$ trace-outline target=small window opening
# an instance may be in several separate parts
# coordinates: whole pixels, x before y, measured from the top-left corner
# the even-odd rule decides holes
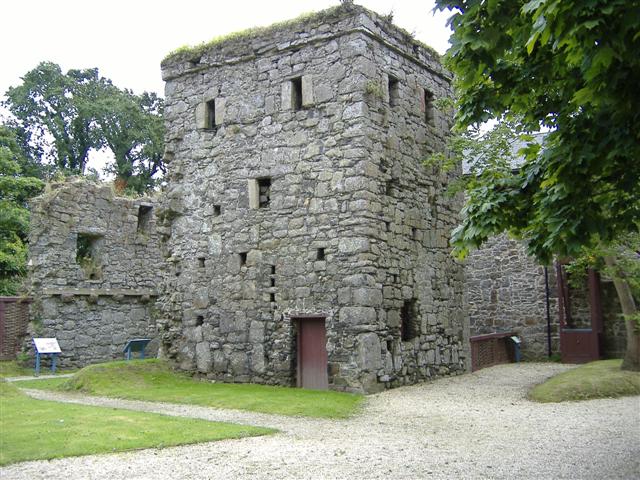
[[[302,78],[298,77],[291,80],[291,105],[293,110],[297,111],[302,109]]]
[[[221,214],[221,205],[213,205],[213,215],[216,216],[220,216]]]
[[[206,128],[214,130],[216,129],[215,114],[216,114],[215,103],[215,99],[206,102]]]
[[[417,317],[417,303],[415,299],[410,300],[405,300],[400,312],[401,322],[401,337],[403,341],[408,341],[417,337],[419,332]]]
[[[197,316],[196,322],[196,326],[202,326],[204,322],[204,317],[200,315],[201,316]]]
[[[138,209],[137,222],[137,232],[142,233],[147,233],[149,228],[150,223],[152,214],[152,206],[144,205],[140,205]]]
[[[276,273],[276,267],[275,265],[271,265],[271,275],[275,275]]]
[[[395,106],[398,104],[399,96],[399,83],[398,79],[390,75],[389,74],[388,80],[389,102],[390,106]]]
[[[413,227],[411,229],[411,236],[413,240],[416,240],[417,238],[417,228]]]
[[[399,278],[397,274],[394,274],[393,277],[393,283],[396,284],[398,283]]]
[[[433,93],[426,89],[423,89],[423,103],[424,109],[425,121],[428,125],[432,125],[434,120],[434,104],[433,106],[434,97]]]
[[[201,268],[205,268],[205,258],[203,257],[199,257],[198,260],[198,266]]]
[[[274,303],[275,301],[276,303],[276,298],[275,293],[270,293],[270,302]]]
[[[325,248],[318,248],[317,251],[316,259],[320,261],[326,260],[325,259]]]
[[[98,235],[78,233],[77,237],[76,254],[76,261],[83,269],[87,278],[91,280],[96,280],[101,278],[102,276],[99,253],[102,237]]]
[[[270,286],[275,288],[276,284],[275,278],[271,278],[270,281]]]
[[[386,221],[384,222],[385,226],[385,231],[387,232],[391,231],[390,230],[391,225],[390,222]]]
[[[256,181],[258,182],[259,208],[265,208],[269,207],[270,203],[271,189],[271,178],[261,178]]]
[[[247,253],[249,252],[240,252],[239,255],[240,265],[242,266],[246,265],[247,259]]]
[[[392,340],[387,340],[386,343],[387,350],[388,352],[392,352],[393,350],[393,344]]]

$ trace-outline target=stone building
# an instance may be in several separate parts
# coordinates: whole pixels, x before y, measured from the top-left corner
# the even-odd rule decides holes
[[[420,161],[428,154],[443,148],[450,118],[437,108],[437,100],[451,96],[450,78],[434,52],[375,13],[354,5],[343,5],[317,14],[172,54],[161,65],[166,87],[166,157],[169,184],[161,207],[167,233],[163,239],[168,266],[166,292],[159,303],[163,316],[159,323],[165,353],[183,368],[217,380],[306,386],[368,392],[465,370],[467,337],[463,304],[463,270],[448,254],[448,237],[458,218],[459,202],[443,195],[450,176],[424,168]]]
[[[561,336],[571,334],[571,330],[586,330],[594,328],[599,346],[593,353],[604,358],[619,358],[624,355],[626,334],[619,301],[611,280],[598,276],[596,290],[597,300],[596,305],[589,297],[590,288],[586,277],[564,282],[564,287],[558,285],[558,265],[542,266],[527,254],[523,243],[501,235],[491,239],[479,249],[471,252],[465,263],[465,303],[468,307],[471,337],[499,332],[512,332],[520,337],[523,359],[538,360],[547,358],[549,353],[557,355],[561,353]],[[574,355],[583,349],[578,345],[570,345],[571,338],[565,338],[564,349],[572,349]],[[569,361],[577,361],[570,351],[561,355]],[[585,338],[577,338],[576,343],[585,342]],[[563,287],[566,291],[561,298],[559,294]]]
[[[134,200],[115,196],[110,186],[98,185],[82,180],[53,184],[45,194],[33,200],[30,235],[29,293],[34,299],[31,311],[32,336],[57,337],[62,351],[61,358],[64,366],[83,366],[90,363],[123,358],[122,350],[127,340],[142,337],[157,338],[153,310],[159,287],[162,283],[164,258],[160,254],[155,212],[155,200],[148,198]]]

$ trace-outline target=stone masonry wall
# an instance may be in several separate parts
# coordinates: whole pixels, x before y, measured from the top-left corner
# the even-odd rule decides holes
[[[170,268],[160,328],[166,353],[183,368],[218,380],[293,385],[296,377],[296,317],[308,313],[326,318],[329,385],[337,390],[370,391],[461,371],[465,368],[465,329],[462,302],[462,269],[447,254],[447,239],[458,208],[441,194],[448,179],[424,170],[419,160],[442,145],[448,121],[433,105],[432,100],[450,95],[449,78],[431,52],[379,17],[359,7],[346,6],[323,12],[300,22],[233,39],[204,50],[175,55],[165,61],[168,189],[162,209],[164,241]]]
[[[83,366],[90,363],[124,358],[122,352],[127,340],[134,338],[156,338],[154,304],[163,276],[164,261],[160,253],[158,235],[156,231],[155,200],[148,198],[131,199],[115,197],[110,186],[98,185],[85,181],[77,180],[51,185],[45,194],[33,200],[31,210],[29,294],[34,298],[31,315],[32,335],[58,338],[62,353],[61,358],[64,365]]]
[[[471,252],[465,265],[466,293],[469,309],[471,336],[497,332],[514,331],[521,337],[523,358],[540,359],[547,357],[546,289],[545,285],[544,268],[527,255],[522,244],[502,235],[491,239],[481,249]],[[549,268],[550,315],[551,321],[552,353],[559,353],[558,302],[554,268]]]

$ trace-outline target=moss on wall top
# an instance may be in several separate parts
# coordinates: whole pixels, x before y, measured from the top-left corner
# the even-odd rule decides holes
[[[391,23],[391,16],[382,16],[361,6],[345,2],[345,3],[317,12],[309,12],[292,19],[279,22],[263,27],[254,27],[220,36],[215,37],[208,41],[193,46],[185,45],[169,53],[162,61],[163,66],[170,63],[183,60],[197,60],[206,52],[213,48],[220,48],[238,42],[245,42],[260,38],[269,36],[277,32],[288,30],[303,31],[308,30],[313,25],[319,25],[350,16],[354,16],[360,13],[364,13],[387,27],[391,27],[402,36],[404,41],[412,45],[416,45],[427,51],[435,61],[440,62],[440,55],[432,48],[414,38],[412,34]]]

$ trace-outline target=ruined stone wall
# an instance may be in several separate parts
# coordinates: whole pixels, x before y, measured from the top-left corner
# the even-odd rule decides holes
[[[447,120],[433,107],[432,100],[450,94],[449,79],[431,53],[372,13],[355,7],[334,9],[298,23],[251,36],[235,38],[203,51],[175,55],[162,63],[166,89],[167,154],[169,186],[162,216],[167,219],[166,250],[172,268],[162,306],[164,315],[161,328],[167,353],[183,367],[220,380],[295,385],[296,365],[296,315],[311,314],[326,317],[329,384],[336,389],[367,391],[464,370],[462,290],[462,270],[446,254],[447,238],[458,208],[442,197],[443,178],[428,174],[419,163],[424,154],[441,147]],[[434,97],[425,99],[425,89]]]
[[[514,331],[521,337],[523,358],[542,359],[547,356],[547,335],[546,294],[544,268],[527,255],[522,244],[503,235],[490,239],[481,249],[471,252],[466,262],[465,270],[466,284],[466,295],[468,304],[471,336],[497,332]],[[549,268],[550,315],[551,319],[552,352],[559,353],[558,302],[554,268]]]
[[[98,185],[81,180],[52,184],[45,194],[33,200],[31,207],[29,294],[33,296],[31,323],[34,335],[45,337],[57,337],[62,351],[61,359],[64,365],[82,366],[91,363],[123,358],[122,350],[129,338],[155,338],[154,304],[163,275],[164,260],[160,254],[155,212],[155,200],[148,198],[132,199],[116,197],[110,185]]]

